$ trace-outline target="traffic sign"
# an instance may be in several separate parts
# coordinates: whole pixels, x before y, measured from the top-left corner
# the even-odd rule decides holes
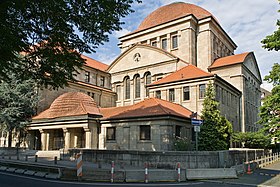
[[[192,125],[196,126],[200,126],[203,122],[203,120],[193,119],[191,119],[191,121]]]
[[[200,132],[200,126],[199,125],[195,125],[194,128],[194,132]]]

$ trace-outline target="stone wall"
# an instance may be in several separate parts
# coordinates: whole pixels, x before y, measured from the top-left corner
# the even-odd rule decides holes
[[[193,151],[181,152],[168,152],[146,151],[132,151],[110,150],[101,150],[79,149],[70,149],[69,152],[73,159],[77,153],[83,153],[83,160],[86,161],[102,164],[108,164],[115,160],[115,165],[122,165],[122,167],[130,166],[137,167],[144,167],[145,162],[148,162],[150,168],[161,168],[172,169],[176,168],[176,164],[180,161],[182,169],[205,168],[217,168],[230,167],[256,158],[264,155],[264,150],[259,149],[257,150],[250,149],[242,150],[216,151],[201,151],[197,152]]]

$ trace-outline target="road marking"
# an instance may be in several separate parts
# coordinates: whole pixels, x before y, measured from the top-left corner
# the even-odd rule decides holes
[[[147,184],[132,183],[126,183],[128,184],[120,183],[94,183],[76,182],[62,181],[54,180],[50,180],[37,178],[25,176],[13,174],[10,173],[0,172],[0,174],[16,177],[33,180],[47,182],[51,183],[68,184],[85,185],[90,185],[107,186],[113,186],[111,185],[118,186],[147,186],[147,185]],[[156,183],[158,184],[149,183],[148,186],[187,186],[200,185],[206,183],[204,182],[195,182],[187,183],[184,182],[180,183],[172,183],[168,184],[164,183]]]

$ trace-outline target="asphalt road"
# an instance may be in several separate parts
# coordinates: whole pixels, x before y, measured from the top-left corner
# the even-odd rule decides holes
[[[109,183],[87,183],[69,182],[54,180],[49,180],[38,178],[24,176],[10,173],[2,172],[0,172],[0,187],[90,187],[88,186],[95,187],[102,187],[119,186],[132,187],[143,186],[147,187],[148,186],[154,187],[158,186],[163,187],[184,186],[205,187],[242,187],[242,186],[246,187],[246,185],[240,185],[242,184],[234,185],[220,183],[204,182],[197,181],[193,182],[171,183],[152,183],[148,184],[132,183],[117,183],[113,184]]]

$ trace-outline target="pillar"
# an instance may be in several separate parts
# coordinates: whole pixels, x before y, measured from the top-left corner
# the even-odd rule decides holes
[[[85,148],[91,148],[92,146],[92,134],[89,128],[84,128],[85,134]]]
[[[70,133],[68,129],[67,128],[63,128],[63,131],[65,135],[64,138],[64,143],[65,141],[64,146],[64,147],[67,151],[70,147]]]
[[[39,129],[39,130],[41,134],[41,147],[42,151],[45,151],[46,149],[46,133],[41,129]]]

